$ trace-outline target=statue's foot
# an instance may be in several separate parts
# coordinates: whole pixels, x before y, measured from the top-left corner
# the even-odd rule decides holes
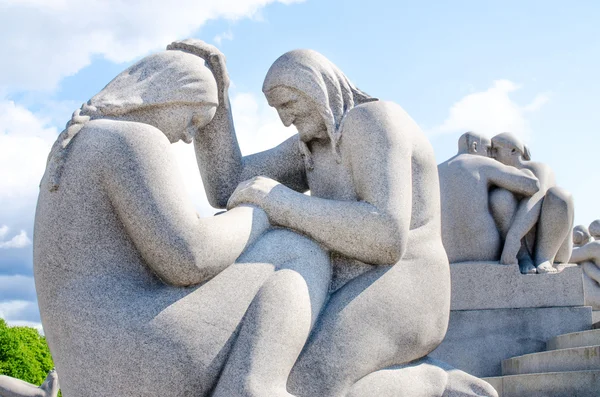
[[[521,274],[536,274],[537,270],[533,262],[531,261],[523,261],[519,264],[520,270]]]
[[[548,261],[546,261],[541,263],[541,264],[537,266],[537,273],[539,274],[556,273],[559,271]]]
[[[55,397],[58,395],[59,389],[58,375],[53,368],[48,374],[46,378],[42,384],[39,388],[45,392],[45,397]]]
[[[519,265],[520,271],[523,274],[536,274],[537,272],[534,262],[530,255],[527,253],[522,253],[518,258]]]
[[[422,397],[441,396],[464,397],[497,397],[498,393],[491,385],[484,381],[454,368],[440,361],[427,357],[409,364],[395,366],[376,371],[360,379],[357,383],[353,385],[346,397],[363,397],[367,396],[390,397]]]

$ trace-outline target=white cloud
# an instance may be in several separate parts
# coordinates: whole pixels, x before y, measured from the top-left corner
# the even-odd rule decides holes
[[[36,302],[21,300],[12,300],[0,302],[0,317],[5,319],[7,321],[30,321],[35,322],[36,319],[39,320],[39,308]]]
[[[262,7],[275,2],[286,4],[296,3],[304,0],[176,0],[132,0],[128,1],[90,0],[86,1],[70,0],[7,0],[2,3],[0,15],[0,46],[3,50],[3,60],[0,64],[0,87],[6,87],[10,90],[52,90],[63,77],[72,75],[89,64],[92,55],[100,55],[114,62],[128,62],[154,50],[163,48],[172,41],[190,36],[208,20],[223,19],[234,20],[256,16]]]
[[[4,225],[0,227],[0,239],[3,239],[7,234],[9,229],[7,225]]]
[[[38,322],[24,321],[7,321],[7,324],[12,327],[22,326],[27,327],[34,328],[42,335],[44,335],[42,324]]]
[[[24,230],[21,230],[19,234],[13,237],[7,241],[0,241],[0,249],[21,248],[27,247],[32,243],[27,234]]]
[[[56,128],[47,126],[46,122],[25,108],[16,104],[12,101],[0,100],[0,170],[4,170],[0,174],[0,207],[2,212],[14,212],[25,207],[33,212],[32,206],[35,202],[38,192],[38,186],[44,171],[48,153],[58,133]]]
[[[230,30],[227,31],[221,34],[216,35],[213,39],[213,40],[217,45],[221,45],[222,41],[225,40],[229,40],[229,41],[233,40],[234,36],[232,31]]]
[[[464,97],[454,104],[450,109],[448,118],[439,126],[429,131],[431,135],[443,133],[450,133],[463,132],[471,130],[490,136],[500,132],[509,131],[527,140],[530,136],[531,130],[527,117],[529,113],[539,111],[550,98],[548,94],[538,94],[532,102],[523,107],[511,99],[510,94],[520,89],[520,86],[508,80],[496,80],[490,88],[485,91],[472,93]]]

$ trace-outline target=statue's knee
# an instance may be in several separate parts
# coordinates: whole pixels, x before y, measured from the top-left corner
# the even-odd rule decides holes
[[[489,198],[490,202],[490,206],[494,215],[505,217],[510,214],[514,213],[518,204],[518,200],[516,198],[513,193],[505,189],[497,188],[492,191]]]
[[[287,257],[291,260],[303,258],[320,263],[323,262],[329,263],[329,257],[326,251],[317,243],[309,238],[287,229],[274,229],[276,230],[269,231],[265,237],[268,241],[268,243],[278,247],[285,252]]]
[[[559,206],[565,208],[573,208],[573,198],[571,194],[567,191],[559,187],[553,187],[548,189],[544,198],[544,204],[550,204],[554,206]]]

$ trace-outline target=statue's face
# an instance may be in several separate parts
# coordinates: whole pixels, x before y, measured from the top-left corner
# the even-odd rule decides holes
[[[506,142],[499,140],[492,140],[492,157],[503,164],[510,165],[514,164],[520,155],[520,153],[518,149]]]
[[[301,140],[306,143],[314,139],[324,139],[328,137],[325,123],[316,106],[314,101],[301,92],[292,88],[282,86],[278,86],[267,92],[266,95],[269,105],[276,109],[282,122],[286,127],[293,124],[297,129]]]
[[[162,131],[172,144],[181,140],[190,144],[196,131],[204,127],[211,121],[217,109],[213,105],[195,104],[177,104],[175,105],[153,106],[153,107],[133,112],[133,115],[137,121],[152,125]]]

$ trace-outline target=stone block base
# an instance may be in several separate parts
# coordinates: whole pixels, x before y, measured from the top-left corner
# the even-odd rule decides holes
[[[450,264],[452,288],[451,310],[470,310],[516,308],[584,306],[584,291],[581,267],[574,264],[558,265],[559,273],[551,274],[542,274],[522,275],[517,266],[510,266],[502,265],[497,262],[465,262]]]
[[[496,389],[500,397],[533,397],[537,396],[544,397],[598,397],[600,388],[600,371],[576,371],[572,372],[544,373],[487,378],[484,379]]]
[[[552,307],[548,308],[503,309],[451,311],[449,328],[445,339],[439,347],[430,354],[431,357],[441,360],[459,369],[478,377],[492,377],[501,375],[501,364],[504,359],[545,350],[546,342],[557,335],[588,330],[592,327],[592,314],[591,307]]]

